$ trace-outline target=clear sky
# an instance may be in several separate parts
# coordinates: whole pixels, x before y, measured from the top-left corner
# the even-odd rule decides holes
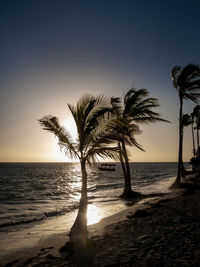
[[[164,118],[170,120],[172,124],[158,123],[143,127],[143,134],[136,139],[142,144],[146,152],[141,152],[131,147],[131,161],[177,161],[178,149],[178,95],[172,85],[170,74],[172,68],[176,65],[184,66],[190,63],[199,64],[200,54],[199,46],[200,42],[200,19],[199,15],[200,1],[192,0],[168,0],[164,1],[156,0],[114,0],[73,1],[67,0],[37,0],[15,1],[5,0],[0,3],[0,121],[0,161],[22,162],[27,161],[64,161],[65,157],[59,150],[56,138],[51,134],[41,129],[37,120],[45,115],[51,114],[59,117],[73,134],[74,130],[67,103],[75,104],[80,97],[86,93],[96,95],[102,93],[108,96],[122,96],[133,84],[137,88],[147,88],[153,97],[159,98],[161,106],[158,110]],[[189,128],[185,130],[184,145],[184,160],[188,161],[192,155],[191,132]],[[191,103],[184,103],[184,112],[191,112],[195,104]]]

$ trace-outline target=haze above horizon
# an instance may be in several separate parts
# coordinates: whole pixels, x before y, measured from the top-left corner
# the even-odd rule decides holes
[[[60,151],[56,139],[53,135],[42,130],[37,120],[47,114],[56,115],[75,137],[75,128],[66,103],[75,104],[80,97],[85,94],[97,95],[101,93],[109,97],[114,96],[123,97],[124,93],[132,87],[149,89],[151,96],[159,99],[160,107],[156,110],[161,113],[163,118],[170,120],[171,124],[161,122],[142,126],[143,133],[137,136],[137,141],[142,145],[146,152],[140,151],[134,147],[129,149],[131,162],[177,162],[178,154],[178,95],[172,84],[170,73],[174,66],[179,65],[183,67],[192,62],[199,65],[200,52],[199,47],[200,37],[197,33],[200,26],[199,12],[200,2],[196,0],[190,1],[185,0],[167,1],[112,1],[33,1],[7,1],[1,3],[0,16],[1,26],[0,30],[1,36],[0,53],[1,57],[0,66],[0,123],[1,127],[0,142],[0,162],[59,162],[70,161]],[[188,126],[184,131],[184,144],[183,158],[187,163],[192,156],[192,141],[191,130]],[[184,113],[191,113],[194,106],[192,102],[184,102]]]

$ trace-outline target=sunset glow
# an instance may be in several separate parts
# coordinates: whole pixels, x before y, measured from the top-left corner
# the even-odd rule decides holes
[[[73,161],[69,156],[65,154],[64,149],[61,150],[58,143],[58,139],[55,137],[52,141],[52,148],[50,152],[52,156],[55,160],[55,161],[60,162],[69,162]],[[63,126],[64,126],[71,136],[74,141],[76,140],[77,136],[77,132],[75,123],[73,119],[71,118],[72,119],[62,120],[61,122]]]
[[[5,2],[2,6],[2,21],[1,34],[3,42],[1,48],[2,59],[0,63],[1,72],[1,86],[0,90],[1,112],[0,122],[1,126],[0,151],[0,162],[48,162],[71,161],[60,150],[56,139],[48,133],[44,133],[39,126],[38,119],[47,114],[51,114],[61,118],[61,123],[69,130],[73,137],[76,137],[76,133],[71,115],[67,103],[74,105],[80,97],[86,94],[96,95],[103,94],[109,97],[113,96],[122,97],[133,85],[137,88],[148,88],[152,97],[158,98],[161,106],[158,110],[162,117],[172,122],[166,126],[161,123],[142,127],[143,132],[136,140],[144,147],[145,153],[133,147],[130,150],[130,161],[177,161],[178,141],[177,129],[178,125],[178,96],[172,85],[170,74],[172,67],[178,64],[183,66],[199,58],[198,37],[194,25],[198,26],[198,15],[189,6],[189,2],[183,1],[181,5],[166,1],[162,5],[157,1],[141,3],[129,0],[125,4],[120,1],[108,3],[104,1],[87,3],[78,1],[77,5],[71,1],[61,1],[61,3],[44,1],[39,4],[34,1],[13,2],[11,6]],[[188,128],[184,130],[184,161],[188,161],[192,155],[191,144],[191,133]],[[194,105],[188,102],[184,104],[184,112],[190,112]],[[189,34],[189,42],[185,42],[185,37]],[[141,21],[141,15],[146,20]],[[13,48],[11,44],[15,44]]]

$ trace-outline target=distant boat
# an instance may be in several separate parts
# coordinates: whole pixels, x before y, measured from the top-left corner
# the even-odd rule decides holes
[[[115,164],[104,163],[103,165],[102,163],[100,167],[98,167],[100,171],[115,171],[116,169],[115,168]]]

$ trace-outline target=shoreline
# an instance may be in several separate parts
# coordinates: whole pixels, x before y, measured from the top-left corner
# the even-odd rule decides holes
[[[61,266],[61,262],[66,263],[63,266],[67,266],[65,255],[60,254],[59,249],[66,243],[68,239],[67,230],[61,233],[57,234],[53,234],[47,238],[41,238],[39,242],[33,247],[13,252],[8,254],[0,260],[1,266],[26,266],[28,263],[30,267],[31,266],[37,263],[39,267],[44,265],[42,264],[50,264],[45,266],[52,266],[50,263],[53,259],[54,260],[59,263],[54,263],[53,267],[54,266]],[[127,207],[119,212],[112,215],[104,218],[99,222],[88,226],[89,238],[95,241],[104,238],[107,234],[107,229],[110,228],[112,233],[118,224],[119,225],[127,222],[127,218],[130,219],[133,214],[140,210],[142,211],[151,208],[158,203],[165,200],[170,201],[177,198],[183,194],[183,190],[174,190],[161,196],[147,197],[128,207]],[[31,234],[30,237],[31,240]]]
[[[27,261],[25,260],[36,258],[41,256],[41,250],[43,255],[50,252],[52,256],[59,257],[59,249],[69,240],[68,236],[68,232],[67,228],[60,233],[55,232],[50,235],[42,237],[36,241],[32,240],[32,235],[30,232],[30,228],[25,229],[26,235],[30,234],[30,236],[26,237],[24,235],[23,239],[28,238],[25,242],[31,241],[32,245],[27,243],[28,247],[21,249],[20,248],[15,251],[8,252],[6,255],[0,258],[0,266],[5,266],[12,263],[13,264],[8,266],[14,266],[20,262]],[[159,196],[148,196],[131,204],[129,202],[129,207],[124,204],[124,208],[123,208],[118,212],[103,218],[98,222],[94,224],[88,225],[88,230],[89,238],[93,238],[95,237],[99,238],[105,234],[105,228],[113,224],[119,223],[125,220],[129,214],[141,210],[145,209],[158,202],[163,198],[174,197],[175,195],[170,193],[166,193],[162,196],[158,195]],[[50,226],[55,225],[51,221]],[[20,264],[15,266],[21,266]],[[20,236],[20,231],[18,233]],[[40,224],[38,227],[40,228]]]
[[[44,221],[17,226],[17,228],[10,229],[11,231],[0,232],[0,245],[1,249],[0,254],[0,262],[8,255],[10,255],[16,252],[19,253],[25,249],[31,249],[37,246],[46,239],[64,233],[64,235],[69,231],[75,219],[76,214],[75,210],[70,212],[63,215],[45,219]],[[112,201],[99,203],[92,202],[88,204],[88,220],[89,228],[93,229],[96,223],[101,220],[105,221],[104,219],[108,217],[109,218],[114,215],[121,211],[127,210],[131,205],[133,210],[134,209],[140,208],[141,203],[152,197],[159,197],[164,193],[169,192],[168,188],[172,183],[174,179],[174,176],[170,176],[154,184],[143,187],[141,193],[147,197],[132,201],[128,201],[120,198],[116,196]],[[116,216],[115,215],[115,220],[121,219]]]

